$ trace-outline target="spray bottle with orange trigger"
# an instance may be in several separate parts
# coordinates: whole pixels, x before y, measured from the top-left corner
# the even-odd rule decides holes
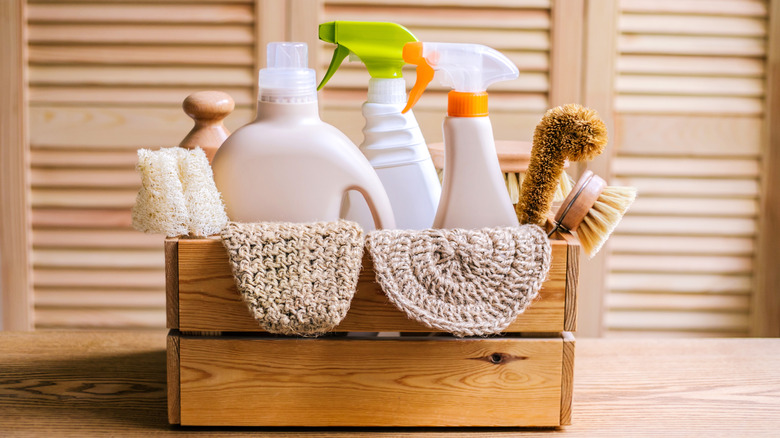
[[[497,156],[491,123],[488,114],[488,100],[487,87],[493,83],[517,78],[519,74],[517,67],[506,57],[492,48],[476,44],[414,42],[404,45],[403,58],[407,63],[417,65],[417,80],[409,95],[409,99],[404,112],[412,108],[436,73],[443,85],[453,88],[448,95],[448,111],[443,123],[443,138],[445,146],[445,161],[442,194],[433,224],[433,228],[477,228],[501,226],[518,226],[518,221],[503,180]]]

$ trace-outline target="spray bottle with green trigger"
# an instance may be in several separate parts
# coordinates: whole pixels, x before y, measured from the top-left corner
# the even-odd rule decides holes
[[[443,138],[445,146],[445,162],[442,194],[433,225],[434,228],[477,228],[503,226],[518,226],[518,221],[505,186],[497,156],[491,123],[488,114],[488,98],[487,87],[496,82],[518,78],[518,68],[507,58],[497,51],[486,46],[473,44],[414,42],[404,45],[403,57],[406,62],[417,66],[417,81],[410,93],[409,101],[404,111],[409,110],[416,102],[436,73],[442,84],[453,88],[448,95],[448,111],[443,123]]]
[[[336,21],[319,25],[319,36],[321,40],[337,44],[331,63],[318,88],[322,88],[333,75],[348,55],[356,57],[365,64],[370,76],[367,101],[362,105],[362,112],[366,122],[363,129],[364,139],[359,147],[376,171],[389,197],[396,221],[396,226],[401,229],[425,229],[432,225],[441,193],[441,185],[417,121],[411,113],[402,113],[406,100],[406,87],[401,70],[405,63],[402,56],[404,44],[418,40],[405,28],[395,23]],[[356,192],[350,192],[345,199],[342,210],[342,217],[356,221],[367,230],[374,229],[370,213],[365,201]]]

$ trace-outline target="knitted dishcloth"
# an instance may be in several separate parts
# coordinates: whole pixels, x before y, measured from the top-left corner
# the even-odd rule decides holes
[[[361,266],[364,241],[362,229],[355,223],[344,221],[302,224],[292,223],[238,223],[230,222],[222,232],[223,243],[228,253],[237,288],[253,316],[266,331],[278,334],[312,336],[324,333],[337,326],[346,315],[355,291]]]
[[[457,336],[483,336],[498,333],[506,329],[537,295],[550,267],[551,259],[551,246],[545,232],[537,225],[525,225],[518,227],[501,227],[472,230],[461,229],[383,230],[369,233],[367,240],[368,248],[372,257],[377,280],[390,300],[410,318],[432,328],[450,332]]]

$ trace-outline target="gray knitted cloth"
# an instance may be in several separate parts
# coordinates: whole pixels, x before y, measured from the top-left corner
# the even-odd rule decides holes
[[[287,223],[229,223],[222,233],[223,244],[227,250],[238,290],[255,318],[263,328],[269,332],[290,335],[314,336],[328,331],[337,326],[346,315],[355,292],[361,265],[364,242],[362,229],[355,223],[345,221],[303,224]]]
[[[548,272],[551,261],[551,247],[545,232],[537,225],[525,225],[518,227],[502,227],[477,230],[454,229],[402,230],[382,230],[369,233],[367,238],[368,248],[373,260],[377,280],[390,300],[410,318],[418,321],[429,327],[450,332],[457,336],[482,336],[499,333],[508,327],[536,296]]]

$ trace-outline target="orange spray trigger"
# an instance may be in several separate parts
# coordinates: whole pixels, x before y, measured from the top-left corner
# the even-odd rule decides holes
[[[411,42],[404,45],[403,52],[403,58],[406,63],[416,65],[416,72],[417,78],[415,83],[409,94],[408,103],[401,113],[406,113],[417,103],[425,89],[434,77],[435,72],[433,68],[422,55],[423,51],[423,45],[419,42]]]

